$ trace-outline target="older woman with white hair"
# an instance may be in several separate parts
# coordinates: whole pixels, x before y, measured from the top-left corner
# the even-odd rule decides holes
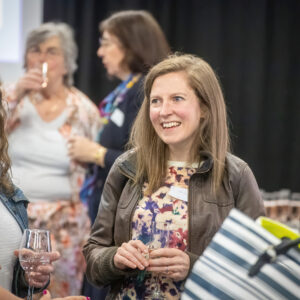
[[[54,247],[61,253],[62,258],[56,265],[49,289],[54,297],[79,294],[84,270],[83,258],[81,252],[81,247],[89,233],[90,225],[85,205],[79,199],[79,192],[85,173],[85,168],[69,157],[67,148],[69,138],[73,135],[78,135],[91,139],[95,138],[100,126],[99,112],[90,99],[73,86],[73,74],[76,69],[77,48],[74,41],[72,29],[64,23],[46,23],[31,32],[27,38],[25,56],[25,73],[16,84],[5,86],[5,97],[8,103],[8,117],[7,128],[9,135],[9,152],[12,162],[12,174],[14,183],[19,185],[31,202],[28,207],[29,223],[30,227],[50,229],[52,235]]]

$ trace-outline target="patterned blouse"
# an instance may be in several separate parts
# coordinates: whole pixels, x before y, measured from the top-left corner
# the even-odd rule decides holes
[[[170,224],[169,228],[168,243],[165,239],[161,239],[160,247],[165,247],[176,248],[185,251],[187,246],[188,226],[188,216],[187,191],[191,175],[195,173],[197,165],[188,166],[182,162],[169,161],[166,179],[163,185],[155,192],[150,196],[144,196],[139,202],[134,213],[132,223],[132,239],[138,239],[147,245],[151,239],[151,224],[161,222],[166,222]],[[139,275],[135,278],[131,278],[127,279],[119,295],[118,299],[143,299],[148,295],[148,291],[155,285],[155,278],[150,272],[140,271]],[[176,282],[169,278],[159,275],[158,280],[160,288],[166,299],[179,299],[185,283],[181,281]],[[144,183],[143,192],[148,184]]]
[[[65,110],[67,113],[67,117],[65,122],[59,129],[60,134],[67,140],[69,138],[73,135],[78,135],[87,137],[88,139],[95,140],[100,129],[101,125],[98,109],[88,97],[74,87],[68,88],[68,94],[66,100],[66,106]],[[10,84],[5,86],[4,87],[4,98],[7,103],[7,120],[6,129],[9,134],[19,126],[21,125],[19,116],[23,106],[24,100],[26,96],[19,101],[16,101],[15,90],[15,84]],[[85,168],[81,165],[71,160],[70,167],[70,182],[72,193],[72,201],[76,202],[79,201],[79,192],[85,176]],[[32,95],[38,102],[42,96],[38,93],[32,94]]]

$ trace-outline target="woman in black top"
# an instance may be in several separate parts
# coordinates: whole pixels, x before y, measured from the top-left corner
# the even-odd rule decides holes
[[[122,81],[117,88],[113,91],[101,102],[99,107],[102,120],[103,126],[99,133],[98,141],[94,142],[83,137],[76,136],[69,140],[69,153],[72,158],[82,162],[93,164],[91,175],[87,177],[81,193],[82,198],[86,198],[89,208],[89,213],[93,223],[97,213],[103,186],[109,171],[116,158],[123,153],[124,148],[128,141],[131,126],[136,116],[143,99],[143,92],[141,86],[144,76],[149,68],[167,56],[169,52],[169,47],[165,37],[160,27],[156,21],[148,12],[142,11],[123,11],[114,14],[100,23],[100,31],[101,35],[100,44],[97,54],[101,58],[109,76],[118,78]]]
[[[100,23],[100,44],[97,54],[102,60],[109,76],[118,78],[122,81],[100,104],[99,108],[103,126],[100,131],[97,142],[92,141],[82,137],[76,136],[69,140],[69,156],[78,161],[91,164],[90,172],[87,176],[81,191],[81,198],[87,202],[92,224],[96,218],[103,188],[106,178],[111,167],[118,156],[123,153],[125,146],[128,142],[131,126],[138,112],[144,97],[142,86],[143,79],[149,68],[157,63],[168,55],[170,50],[165,37],[159,25],[153,17],[147,11],[123,11],[114,14]],[[99,292],[85,281],[84,286],[84,294],[96,299],[104,299],[105,291]]]

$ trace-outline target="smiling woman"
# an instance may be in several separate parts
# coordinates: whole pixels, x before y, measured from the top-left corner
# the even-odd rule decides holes
[[[83,249],[87,262],[87,276],[96,285],[111,285],[111,299],[180,299],[185,280],[195,261],[209,243],[232,208],[236,207],[253,218],[264,214],[263,204],[257,184],[250,168],[244,161],[229,153],[229,142],[225,104],[220,86],[215,74],[209,65],[201,59],[191,55],[173,55],[159,63],[150,70],[145,79],[144,86],[145,98],[133,126],[130,142],[133,149],[125,153],[115,162],[106,181],[98,214],[93,227],[90,239]],[[157,235],[162,237],[154,250],[150,252],[148,248],[149,242],[156,240]],[[163,222],[168,225],[168,229],[158,226]],[[156,231],[150,230],[154,227]]]

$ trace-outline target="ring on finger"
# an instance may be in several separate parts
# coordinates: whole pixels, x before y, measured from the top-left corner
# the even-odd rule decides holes
[[[168,266],[166,268],[166,273],[168,274],[169,273]]]

